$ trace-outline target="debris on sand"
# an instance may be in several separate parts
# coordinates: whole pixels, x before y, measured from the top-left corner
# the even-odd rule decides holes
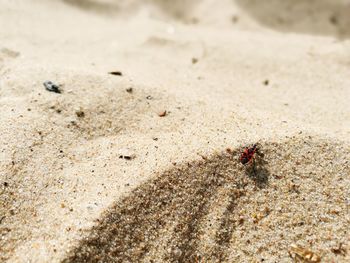
[[[45,81],[43,84],[46,90],[50,91],[51,92],[58,93],[60,94],[61,92],[60,87],[52,82],[50,81]]]
[[[109,73],[109,74],[119,76],[123,76],[122,72],[120,71],[112,71],[110,72]]]
[[[84,111],[80,109],[81,110],[77,110],[75,113],[78,118],[83,118],[85,116],[85,112]]]
[[[336,15],[334,13],[329,19],[330,23],[334,25],[337,25],[338,23],[338,19]]]
[[[347,252],[345,248],[344,248],[342,243],[341,243],[339,244],[338,245],[338,246],[331,248],[331,250],[334,254],[338,255],[342,255],[345,256]]]
[[[126,89],[126,92],[131,93],[133,92],[133,88],[131,87],[130,87]]]
[[[135,155],[120,155],[119,157],[120,159],[131,160],[135,158]]]
[[[234,23],[234,24],[238,22],[239,18],[237,15],[233,15],[231,21],[232,19],[232,23]]]
[[[167,115],[167,111],[165,110],[161,110],[163,111],[159,111],[158,114],[159,117],[163,117]]]
[[[302,247],[295,244],[292,244],[289,251],[289,255],[295,260],[299,262],[299,261],[303,262],[312,263],[316,262],[320,262],[321,259],[322,258],[310,250],[307,249]]]
[[[120,159],[131,160],[135,158],[136,156],[131,150],[127,149],[121,149],[119,152],[119,157]]]

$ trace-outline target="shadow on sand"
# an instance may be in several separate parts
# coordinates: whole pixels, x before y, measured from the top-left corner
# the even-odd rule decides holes
[[[263,0],[234,0],[242,10],[246,11],[253,18],[263,25],[275,30],[284,32],[310,34],[308,35],[332,36],[341,39],[350,38],[350,1],[334,0]]]
[[[216,202],[222,203],[226,200],[223,213],[213,238],[212,253],[206,255],[206,260],[223,261],[227,257],[226,250],[235,227],[234,221],[235,207],[244,193],[246,186],[254,181],[260,187],[266,187],[268,180],[268,170],[261,166],[257,166],[256,176],[247,177],[242,166],[236,158],[238,151],[231,154],[216,155],[204,160],[185,164],[168,170],[133,190],[131,194],[114,204],[97,224],[64,261],[65,262],[139,262],[147,259],[151,262],[160,260],[168,262],[187,262],[199,260],[203,252],[200,247],[201,236],[206,230],[203,221],[213,208],[212,204]],[[219,189],[229,189],[227,196],[218,195]]]

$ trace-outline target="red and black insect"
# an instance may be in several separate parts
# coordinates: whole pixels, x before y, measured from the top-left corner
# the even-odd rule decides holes
[[[254,158],[254,156],[257,151],[257,146],[255,143],[252,147],[248,147],[244,149],[240,156],[240,162],[244,165],[245,165],[252,162]]]

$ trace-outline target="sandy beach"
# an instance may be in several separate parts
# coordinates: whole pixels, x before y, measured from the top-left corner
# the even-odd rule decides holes
[[[0,262],[322,262],[350,262],[350,0],[221,0],[144,0],[1,0],[0,8]],[[255,144],[258,149],[252,161],[245,165],[240,162],[241,152]]]

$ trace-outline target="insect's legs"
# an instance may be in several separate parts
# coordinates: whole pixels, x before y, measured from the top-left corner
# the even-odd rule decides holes
[[[255,178],[256,176],[255,163],[255,158],[253,158],[252,163],[253,161],[252,166],[253,171]]]

